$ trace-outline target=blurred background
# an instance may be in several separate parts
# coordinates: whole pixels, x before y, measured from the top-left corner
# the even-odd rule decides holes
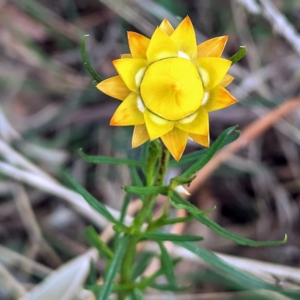
[[[286,232],[290,238],[287,243],[280,247],[255,248],[241,247],[214,234],[198,223],[189,223],[181,232],[206,236],[201,245],[208,249],[228,254],[292,267],[296,271],[300,262],[300,148],[300,81],[300,0],[294,0],[187,0],[114,0],[8,1],[0,0],[0,250],[0,299],[18,299],[54,270],[69,260],[86,252],[89,246],[83,235],[86,226],[92,224],[102,231],[107,224],[96,220],[91,212],[82,208],[80,202],[70,189],[63,174],[66,170],[97,199],[115,210],[119,209],[125,196],[120,186],[130,184],[130,175],[126,167],[88,164],[77,154],[80,147],[88,154],[122,157],[138,155],[140,149],[130,150],[132,128],[109,127],[108,123],[119,102],[103,94],[95,88],[95,84],[84,68],[81,59],[81,39],[84,34],[90,34],[86,41],[87,55],[92,65],[104,79],[115,74],[111,61],[128,52],[126,31],[135,31],[150,37],[156,26],[166,17],[175,27],[187,14],[191,18],[197,32],[198,43],[216,36],[229,35],[224,57],[229,57],[239,50],[241,45],[247,45],[248,54],[229,70],[236,80],[228,88],[240,103],[222,111],[211,113],[211,139],[213,140],[227,127],[238,124],[246,139],[223,161],[216,162],[216,169],[203,175],[203,181],[194,189],[190,200],[201,209],[218,208],[209,216],[226,228],[245,237],[258,240],[281,240]],[[191,294],[229,292],[233,290],[223,286],[202,266],[193,263],[187,268],[179,267],[178,276],[187,270],[195,275],[189,279]],[[283,285],[292,280],[288,275],[280,277],[277,272],[270,281]],[[187,148],[186,153],[201,149],[198,145],[191,143]],[[100,259],[95,267],[100,277],[104,267]],[[216,296],[208,299],[245,299]],[[299,282],[294,277],[293,284],[299,287]],[[177,175],[180,170],[175,168],[171,171]]]

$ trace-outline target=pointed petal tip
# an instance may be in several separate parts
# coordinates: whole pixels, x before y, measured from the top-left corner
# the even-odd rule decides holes
[[[174,29],[170,22],[165,18],[166,19],[163,19],[161,23],[158,27],[163,31],[169,36],[174,32]]]

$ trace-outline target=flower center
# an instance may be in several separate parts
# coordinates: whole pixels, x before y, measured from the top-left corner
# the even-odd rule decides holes
[[[182,58],[170,58],[158,61],[150,65],[146,71],[140,86],[140,92],[145,105],[150,111],[165,119],[173,121],[182,119],[195,112],[200,107],[204,94],[202,81],[196,66],[189,60]]]

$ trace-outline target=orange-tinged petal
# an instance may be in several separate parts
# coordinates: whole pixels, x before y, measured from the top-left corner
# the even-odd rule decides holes
[[[189,17],[186,17],[178,26],[170,37],[176,44],[178,46],[179,54],[180,56],[180,51],[183,55],[181,56],[184,57],[184,55],[188,55],[190,59],[194,60],[197,56],[197,48],[195,31],[191,21]]]
[[[172,130],[174,126],[174,122],[171,122],[160,117],[150,112],[146,109],[145,110],[144,115],[146,127],[149,135],[150,139],[153,140],[163,135]]]
[[[204,136],[208,135],[209,129],[209,120],[207,111],[201,107],[197,110],[197,112],[193,114],[188,117],[176,122],[175,126],[180,129],[188,132],[191,133],[199,135],[204,135]]]
[[[231,105],[237,102],[238,102],[224,87],[220,86],[218,86],[218,87],[209,92],[208,96],[206,100],[202,105],[205,109],[205,110],[209,112],[221,109]]]
[[[177,46],[164,31],[158,27],[154,32],[151,38],[150,43],[147,50],[146,55],[149,62],[153,62],[159,60],[172,57],[177,57],[178,53],[178,49]]]
[[[127,97],[131,92],[127,87],[124,82],[121,78],[120,76],[115,76],[102,81],[96,86],[99,90],[108,95],[112,97],[117,99],[122,100],[126,99]]]
[[[119,106],[115,112],[110,122],[110,125],[115,126],[125,126],[136,125],[140,125],[144,123],[144,118],[143,114],[138,107],[138,103],[139,95],[135,93],[131,93]]]
[[[147,61],[144,59],[125,58],[123,59],[118,59],[113,61],[114,66],[126,85],[130,90],[134,92],[138,92],[139,90],[139,86],[147,66]]]
[[[150,42],[150,39],[140,34],[133,32],[128,32],[128,38],[129,48],[133,58],[145,58],[146,60],[146,52]]]
[[[148,138],[150,138],[146,128],[145,124],[141,124],[143,125],[136,125],[134,128],[132,140],[132,148],[138,147],[144,143],[150,139]]]
[[[174,32],[174,28],[173,27],[167,19],[164,19],[160,25],[159,28],[163,31],[169,36]]]
[[[210,143],[210,139],[209,134],[205,136],[206,135],[199,135],[193,134],[189,134],[189,136],[192,140],[205,147],[209,147]]]
[[[175,127],[171,131],[161,137],[161,139],[174,158],[178,161],[181,157],[186,146],[187,141],[188,137],[188,133],[179,129]]]
[[[222,54],[228,39],[228,36],[220,36],[222,37],[218,37],[210,39],[202,43],[197,46],[197,57],[221,57]]]
[[[220,83],[221,86],[225,87],[229,85],[234,79],[234,77],[228,74],[227,73]]]
[[[126,54],[121,54],[121,58],[132,58],[132,55],[129,53],[124,53]]]
[[[201,57],[196,60],[198,67],[199,72],[206,92],[211,90],[218,85],[219,85],[222,80],[228,71],[232,63],[230,60],[222,59],[224,58],[206,57]]]

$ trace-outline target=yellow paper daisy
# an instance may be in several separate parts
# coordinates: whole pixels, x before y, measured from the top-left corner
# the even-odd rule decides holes
[[[110,125],[117,126],[135,125],[131,147],[136,147],[149,140],[160,138],[176,160],[179,160],[186,146],[188,137],[205,147],[209,147],[209,123],[208,112],[218,110],[238,102],[225,88],[234,78],[227,74],[232,62],[220,57],[227,41],[227,36],[213,38],[197,46],[194,28],[189,17],[186,17],[175,30],[166,18],[154,32],[151,39],[134,32],[128,32],[128,38],[130,53],[122,55],[120,59],[114,60],[113,63],[119,75],[103,81],[97,85],[98,89],[110,96],[122,101],[111,119]]]

